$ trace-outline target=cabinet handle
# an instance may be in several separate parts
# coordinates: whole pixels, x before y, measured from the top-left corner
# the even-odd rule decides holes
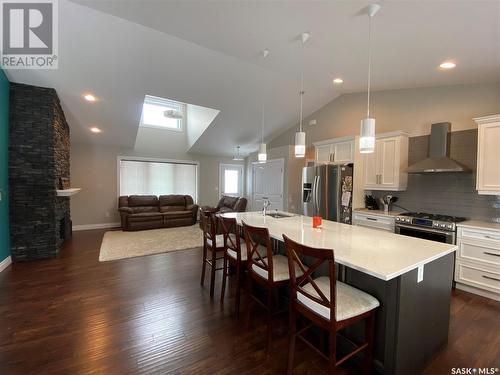
[[[489,252],[483,252],[484,254],[493,256],[500,257],[500,254],[493,253]]]
[[[368,220],[374,221],[378,221],[378,219],[369,217],[365,218]]]
[[[500,238],[498,237],[487,235],[483,236],[488,239],[499,240]]]
[[[500,280],[499,278],[489,277],[491,276],[482,275],[483,278],[496,281],[500,281]]]

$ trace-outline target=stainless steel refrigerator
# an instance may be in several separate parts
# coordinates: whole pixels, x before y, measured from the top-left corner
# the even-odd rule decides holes
[[[334,221],[351,224],[352,214],[353,169],[353,164],[341,165],[337,165],[325,164],[316,166],[304,167],[302,173],[302,193],[303,215],[310,216],[320,216],[324,219]]]

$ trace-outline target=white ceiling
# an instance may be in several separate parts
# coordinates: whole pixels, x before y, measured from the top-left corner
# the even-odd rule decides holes
[[[311,113],[342,93],[364,91],[366,83],[367,16],[362,13],[368,1],[147,1],[61,0],[59,14],[59,69],[54,71],[8,71],[7,76],[14,81],[57,88],[71,128],[73,141],[134,147],[143,97],[148,94],[217,109],[221,112],[190,150],[199,153],[231,155],[236,144],[242,144],[242,153],[254,152],[259,141],[262,96],[266,104],[266,138],[270,139],[295,123],[298,117],[299,72],[304,69],[305,85],[305,115]],[[500,1],[401,1],[381,2],[383,7],[374,20],[373,88],[377,90],[494,81],[500,81]],[[436,66],[448,58],[457,62],[457,69],[445,72],[439,71]],[[93,91],[101,100],[93,105],[82,101],[81,94],[85,91]],[[303,31],[311,32],[311,38],[302,49],[297,37]],[[337,76],[344,78],[344,84],[335,88],[330,81]],[[98,125],[104,131],[97,135],[87,131],[91,125]],[[266,47],[272,52],[264,61],[258,52]]]

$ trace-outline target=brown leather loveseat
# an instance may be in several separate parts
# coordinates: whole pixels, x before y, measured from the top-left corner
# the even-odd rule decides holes
[[[158,197],[153,195],[133,195],[129,196],[119,196],[119,211],[121,218],[122,231],[132,231],[194,225],[197,220],[198,205],[194,204],[193,198],[188,195],[162,195]]]
[[[217,207],[203,206],[202,205],[201,210],[205,212],[208,211],[213,213],[236,212],[245,212],[247,204],[247,199],[242,197],[222,196],[218,203]]]

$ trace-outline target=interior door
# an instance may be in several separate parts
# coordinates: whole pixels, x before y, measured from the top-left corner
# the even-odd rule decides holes
[[[260,211],[263,206],[263,200],[268,199],[271,204],[269,208],[271,210],[277,209],[279,210],[283,210],[283,179],[284,159],[277,159],[275,160],[270,160],[265,163],[253,163],[253,170],[252,209],[254,211]]]

